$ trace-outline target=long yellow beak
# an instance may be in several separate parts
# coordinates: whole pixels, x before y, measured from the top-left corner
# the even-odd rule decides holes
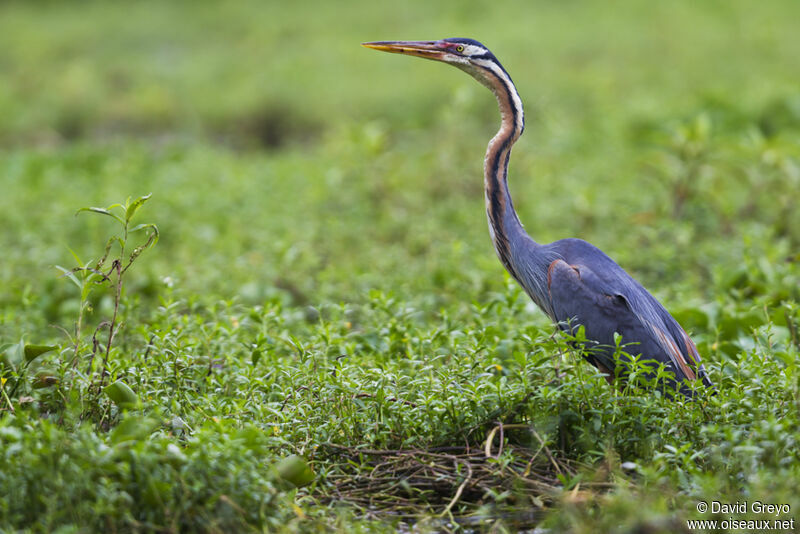
[[[368,42],[362,43],[362,46],[373,49],[392,53],[396,53],[422,57],[427,59],[442,60],[446,52],[434,41],[378,41],[376,42]]]

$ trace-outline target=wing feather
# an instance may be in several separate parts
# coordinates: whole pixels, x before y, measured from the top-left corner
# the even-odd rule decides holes
[[[678,381],[696,379],[695,369],[701,369],[701,376],[706,374],[699,363],[700,359],[695,346],[677,323],[656,300],[615,264],[616,268],[640,288],[646,297],[616,288],[595,274],[593,270],[582,264],[570,264],[560,258],[551,263],[548,270],[548,287],[556,321],[560,323],[571,321],[571,326],[583,325],[588,339],[596,344],[591,354],[606,367],[613,369],[614,333],[620,334],[628,352],[664,363],[669,371],[673,372]],[[681,334],[678,339],[669,332],[676,330]]]

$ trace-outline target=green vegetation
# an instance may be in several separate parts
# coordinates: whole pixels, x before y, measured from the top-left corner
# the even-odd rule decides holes
[[[415,1],[390,6],[377,3],[151,2],[4,2],[0,8],[0,422],[0,530],[36,532],[391,531],[413,523],[420,531],[471,529],[513,530],[537,524],[557,532],[689,532],[686,519],[799,519],[800,442],[800,62],[796,35],[800,4],[791,1],[634,3],[544,2],[481,3],[468,0],[447,6]],[[597,244],[648,287],[692,335],[720,392],[699,402],[671,402],[655,393],[611,388],[569,346],[501,269],[487,236],[482,193],[482,153],[499,120],[490,93],[454,68],[363,50],[361,40],[474,36],[490,46],[511,72],[527,106],[527,130],[512,156],[510,179],[517,209],[529,232],[542,242],[575,235]],[[696,512],[698,501],[788,503],[786,515]],[[129,204],[101,213],[75,213],[83,206],[109,206],[130,197]]]

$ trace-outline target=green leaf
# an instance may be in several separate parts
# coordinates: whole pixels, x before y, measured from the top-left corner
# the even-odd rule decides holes
[[[253,366],[257,365],[262,356],[262,353],[260,349],[257,348],[252,351],[251,357],[251,361]]]
[[[138,198],[132,203],[128,205],[126,210],[125,217],[126,221],[130,221],[136,212],[152,195],[152,193],[148,194]]]
[[[55,268],[61,271],[63,275],[73,282],[79,289],[83,289],[83,284],[77,277],[73,271],[58,265],[56,265]]]
[[[303,457],[296,455],[292,455],[280,460],[275,466],[278,476],[282,479],[298,487],[307,485],[314,481],[315,475],[306,461]]]
[[[129,386],[119,379],[105,388],[104,391],[111,400],[121,407],[130,408],[136,407],[139,403],[138,397]]]
[[[108,210],[108,209],[96,207],[84,207],[77,210],[76,215],[84,211],[87,211],[106,215],[112,217],[124,225],[125,221],[122,218]]]
[[[149,223],[144,223],[136,226],[130,229],[129,232],[134,232],[139,231],[145,229],[151,229],[157,234],[158,234],[158,230],[155,224]]]
[[[58,346],[52,345],[24,345],[24,357],[27,362],[31,362],[39,356],[48,352],[58,349]]]
[[[146,437],[156,428],[157,424],[155,420],[141,416],[135,415],[127,415],[114,429],[111,433],[110,439],[113,444],[118,444],[128,441],[142,439]]]
[[[152,237],[145,245],[146,248],[149,248],[153,246],[158,242],[159,236],[159,231],[156,225],[152,223],[144,223],[140,224],[129,230],[129,233],[140,231],[144,229],[150,229],[152,232]]]

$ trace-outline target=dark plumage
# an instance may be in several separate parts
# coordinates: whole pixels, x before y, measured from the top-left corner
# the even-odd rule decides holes
[[[685,381],[700,378],[705,386],[713,388],[693,342],[670,314],[647,290],[597,247],[579,239],[564,239],[548,244],[538,244],[524,230],[513,207],[507,184],[507,171],[511,148],[524,130],[524,113],[520,97],[509,75],[492,53],[477,40],[462,38],[450,38],[438,41],[390,41],[363,43],[368,47],[389,52],[406,54],[449,63],[465,71],[491,90],[497,99],[502,119],[500,129],[490,142],[485,156],[484,171],[487,217],[492,240],[500,261],[536,304],[562,329],[572,331],[583,325],[586,339],[585,347],[588,361],[607,374],[614,373],[615,332],[621,336],[625,352],[662,363],[675,377],[675,386],[686,395],[692,395]]]

